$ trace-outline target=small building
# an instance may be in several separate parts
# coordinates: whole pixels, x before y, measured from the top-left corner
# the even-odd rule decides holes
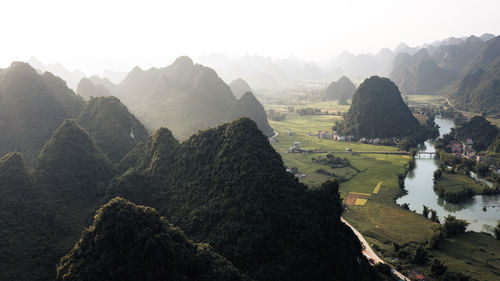
[[[416,276],[416,280],[419,281],[425,281],[425,278],[423,274],[417,274]]]
[[[294,176],[299,180],[304,179],[302,178],[306,177],[306,174],[295,174]]]
[[[360,138],[359,142],[362,143],[366,142],[367,138],[366,140],[366,137],[361,137],[363,138]]]
[[[454,141],[452,142],[451,143],[451,150],[453,154],[460,153],[462,152],[462,146],[459,142],[455,141]]]
[[[347,152],[352,152],[352,148],[349,148],[349,147],[344,150]]]
[[[295,134],[291,129],[287,129],[286,134],[287,136],[291,136],[295,135]]]
[[[466,140],[466,144],[469,145],[473,145],[473,141],[472,138],[467,138]]]
[[[300,144],[302,143],[298,142],[294,142],[294,147],[292,147],[296,150],[300,150]]]

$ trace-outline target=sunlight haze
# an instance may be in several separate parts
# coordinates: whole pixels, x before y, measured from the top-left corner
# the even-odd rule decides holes
[[[401,42],[414,46],[453,36],[461,37],[473,34],[478,36],[486,32],[496,34],[500,33],[499,1],[254,1],[44,1],[22,1],[2,1],[0,16],[3,43],[0,54],[0,67],[6,67],[14,60],[27,60],[33,56],[46,63],[59,62],[70,69],[78,68],[88,73],[101,73],[106,69],[127,71],[136,65],[144,67],[167,65],[180,55],[188,55],[194,58],[207,54],[222,53],[232,57],[253,54],[280,59],[292,56],[307,61],[327,62],[345,50],[354,53],[376,52],[385,47],[393,49]]]

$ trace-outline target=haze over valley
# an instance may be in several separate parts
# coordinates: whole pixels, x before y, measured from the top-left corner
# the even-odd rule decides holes
[[[0,60],[0,281],[197,280],[266,281],[353,280],[498,280],[500,276],[500,35],[500,5],[495,1],[359,1],[195,1],[39,1],[24,0],[3,2],[0,17],[3,28]]]

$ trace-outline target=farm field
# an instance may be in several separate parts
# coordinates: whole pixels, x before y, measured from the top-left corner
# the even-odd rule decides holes
[[[417,103],[440,104],[438,103],[441,103],[446,102],[446,98],[441,96],[433,95],[405,95],[405,97],[407,97],[410,102]]]
[[[319,168],[343,178],[339,191],[344,199],[350,194],[369,194],[358,199],[354,196],[344,211],[343,217],[360,232],[384,260],[392,262],[396,255],[392,243],[414,246],[425,244],[435,223],[419,214],[406,210],[395,203],[395,198],[401,191],[398,184],[397,174],[403,172],[409,160],[409,156],[376,154],[337,153],[333,155],[349,160],[353,167],[334,168],[313,162],[311,158],[324,157],[329,153],[312,153],[308,154],[288,153],[288,149],[296,142],[301,142],[301,149],[307,150],[336,151],[344,151],[348,147],[355,151],[379,151],[384,152],[397,151],[396,147],[347,142],[339,142],[329,139],[320,139],[314,136],[307,136],[307,132],[315,133],[318,129],[330,131],[333,124],[341,116],[323,115],[311,115],[307,116],[289,115],[282,121],[270,121],[270,125],[278,132],[277,141],[271,145],[280,153],[285,164],[290,168],[295,167],[302,173],[307,175],[300,181],[314,188],[332,177],[316,173]],[[500,243],[492,237],[482,233],[468,233],[448,239],[437,250],[429,251],[429,259],[434,257],[444,260],[450,271],[465,273],[479,280],[495,280],[491,277],[499,275],[497,264],[500,264]],[[422,267],[415,266],[411,267],[424,273],[430,264]],[[295,134],[290,136],[286,135],[288,128]],[[484,243],[491,243],[495,246],[489,249]]]

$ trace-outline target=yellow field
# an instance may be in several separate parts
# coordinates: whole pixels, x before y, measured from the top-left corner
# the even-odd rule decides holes
[[[377,185],[373,191],[373,194],[378,194],[379,191],[381,187],[381,185],[383,182],[384,181],[380,181]]]
[[[368,200],[369,199],[364,199],[358,198],[357,200],[356,198],[355,205],[360,206],[361,206],[365,205]]]
[[[356,195],[367,196],[368,197],[372,195],[370,194],[364,193],[354,192],[349,192],[349,194]]]

